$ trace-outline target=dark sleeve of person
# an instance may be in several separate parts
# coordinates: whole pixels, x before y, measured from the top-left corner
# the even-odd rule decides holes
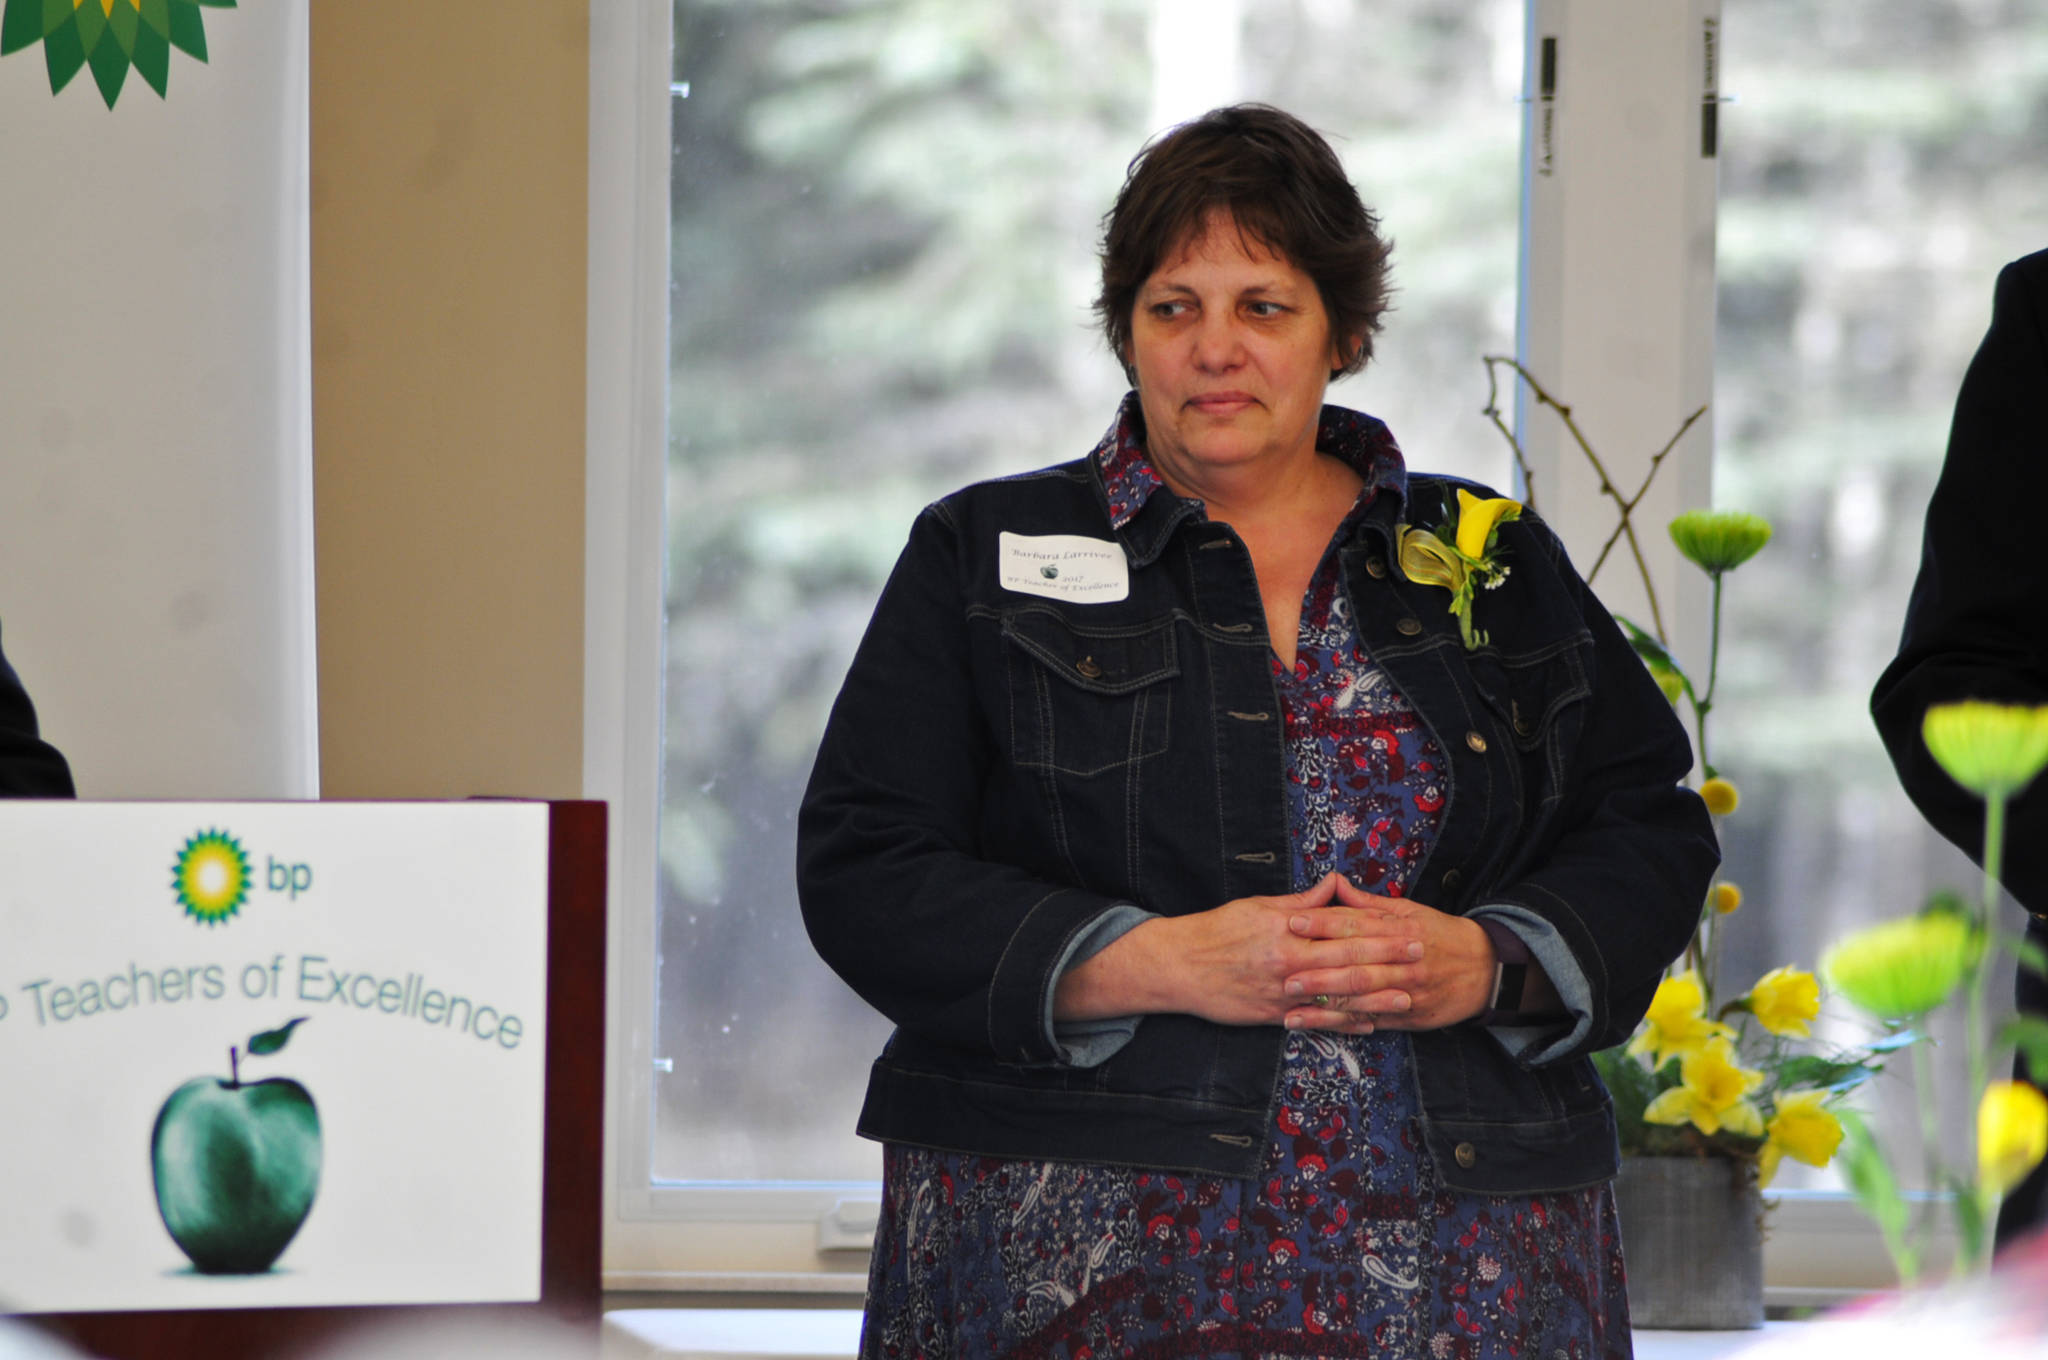
[[[1018,1065],[1058,1065],[1070,1061],[1045,1026],[1045,1000],[1069,945],[1120,902],[980,857],[985,785],[998,752],[973,681],[960,544],[951,513],[943,501],[922,513],[880,599],[833,708],[798,816],[797,883],[805,926],[821,957],[870,1004],[907,1031],[967,1052],[981,1052]]]
[[[1880,678],[1872,697],[1872,714],[1906,792],[1934,828],[1973,857],[1982,859],[1982,803],[1953,783],[1928,754],[1920,730],[1930,705],[1972,698],[2038,705],[2048,703],[2048,501],[2048,250],[2009,264],[1998,277],[1991,327],[1969,367],[1959,395],[1944,467],[1927,510],[1921,568],[1909,604],[1898,655]],[[2048,779],[2038,780],[2010,805],[2002,875],[2008,891],[2033,913],[2048,913]]]
[[[62,754],[39,738],[34,708],[14,671],[0,652],[0,797],[72,797],[76,795],[70,771]]]

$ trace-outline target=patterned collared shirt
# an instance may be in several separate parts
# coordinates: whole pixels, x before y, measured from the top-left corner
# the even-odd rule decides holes
[[[1358,505],[1368,504],[1383,490],[1406,498],[1407,476],[1404,456],[1386,425],[1377,418],[1337,406],[1322,407],[1315,448],[1339,459],[1359,475],[1366,487]],[[1146,428],[1137,392],[1126,395],[1111,425],[1093,452],[1103,474],[1113,528],[1122,528],[1140,512],[1153,493],[1165,485],[1146,454]]]
[[[1298,861],[1296,890],[1305,889],[1333,868],[1371,892],[1399,897],[1434,839],[1446,800],[1442,754],[1423,721],[1361,646],[1341,584],[1336,547],[1369,504],[1383,491],[1405,497],[1407,478],[1402,453],[1383,421],[1340,407],[1324,406],[1317,434],[1317,450],[1339,457],[1365,484],[1320,562],[1305,593],[1293,666],[1270,659],[1286,729],[1291,827]],[[1133,392],[1096,448],[1115,528],[1127,524],[1165,484],[1147,456],[1142,412]]]

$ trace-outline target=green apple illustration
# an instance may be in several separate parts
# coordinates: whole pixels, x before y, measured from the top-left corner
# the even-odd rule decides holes
[[[201,1273],[252,1274],[268,1270],[306,1220],[317,1191],[322,1157],[321,1132],[315,1103],[305,1087],[286,1077],[243,1083],[238,1072],[242,1054],[230,1046],[230,1077],[203,1076],[184,1083],[167,1098],[155,1120],[150,1144],[158,1211],[171,1237]],[[248,1039],[248,1056],[268,1056],[283,1049],[302,1017]]]

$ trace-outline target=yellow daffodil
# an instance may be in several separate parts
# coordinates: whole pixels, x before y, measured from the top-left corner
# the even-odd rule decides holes
[[[1820,1091],[1798,1091],[1782,1094],[1777,1098],[1775,1110],[1766,1127],[1766,1142],[1760,1154],[1760,1185],[1769,1186],[1781,1160],[1786,1154],[1813,1167],[1826,1166],[1843,1139],[1843,1128],[1837,1116],[1823,1106],[1828,1093]]]
[[[1715,777],[1703,782],[1698,792],[1711,814],[1718,817],[1726,817],[1735,811],[1739,803],[1739,792],[1733,783],[1723,778]]]
[[[1773,530],[1768,521],[1747,512],[1692,510],[1677,516],[1669,525],[1671,537],[1684,555],[1709,573],[1717,576],[1747,561],[1769,541]]]
[[[1732,1038],[1734,1032],[1728,1025],[1706,1018],[1704,991],[1696,971],[1691,970],[1663,980],[1659,985],[1641,1027],[1626,1051],[1631,1055],[1651,1054],[1651,1067],[1660,1067],[1673,1056],[1690,1053],[1718,1038]]]
[[[1930,912],[1860,930],[1840,941],[1823,957],[1821,968],[1831,987],[1860,1008],[1886,1019],[1907,1019],[1928,1013],[1947,999],[1962,982],[1983,953],[1983,939],[1967,920],[1950,912]]]
[[[1751,1011],[1761,1026],[1772,1034],[1803,1038],[1810,1036],[1809,1022],[1819,1014],[1819,986],[1812,973],[1788,967],[1779,967],[1768,972],[1755,983],[1748,996]]]
[[[1507,498],[1480,498],[1459,487],[1457,494],[1459,510],[1455,547],[1467,558],[1476,561],[1485,558],[1493,535],[1499,524],[1518,518],[1522,507],[1518,502]]]
[[[2048,763],[2048,706],[2009,705],[1972,700],[1930,707],[1923,721],[1923,737],[1930,753],[1953,780],[1979,797],[2008,797],[2025,787]]]
[[[1978,1111],[1979,1175],[1983,1185],[2001,1196],[2013,1188],[2048,1154],[2048,1098],[2029,1084],[1998,1080],[1988,1085]]]
[[[1681,1084],[1658,1095],[1643,1111],[1646,1122],[1668,1125],[1692,1124],[1709,1137],[1725,1128],[1736,1135],[1762,1137],[1766,1131],[1760,1111],[1746,1097],[1764,1081],[1764,1073],[1737,1066],[1733,1045],[1727,1038],[1715,1038],[1681,1057]]]
[[[1723,881],[1714,885],[1711,897],[1713,909],[1718,915],[1730,915],[1739,909],[1743,900],[1743,894],[1739,886],[1731,882]]]

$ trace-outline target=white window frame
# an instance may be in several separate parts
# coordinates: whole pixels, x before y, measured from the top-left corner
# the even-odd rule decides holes
[[[605,1284],[611,1289],[858,1291],[864,1278],[864,1254],[877,1196],[873,1183],[788,1183],[759,1186],[650,1186],[654,995],[650,958],[655,935],[663,615],[671,105],[687,91],[671,88],[672,9],[667,0],[591,0],[590,19],[589,227],[586,509],[584,788],[609,804],[607,1122],[605,1185]]]
[[[663,658],[663,549],[666,504],[671,107],[687,90],[671,86],[672,0],[590,0],[590,69],[584,781],[586,795],[609,803],[607,1125],[604,1207],[604,1285],[610,1290],[857,1296],[863,1286],[878,1189],[869,1181],[651,1186],[654,996],[655,900]],[[1796,1192],[1778,1196],[1765,1256],[1769,1302],[1785,1305],[1823,1304],[1888,1283],[1891,1276],[1875,1234],[1846,1194]],[[1532,36],[1568,8],[1583,30],[1609,0],[1528,0]],[[1688,497],[1707,498],[1704,473],[1686,480]],[[1579,384],[1568,399],[1591,406],[1601,399]],[[1712,300],[1705,301],[1706,345],[1711,346]],[[1530,224],[1524,215],[1525,289]]]

